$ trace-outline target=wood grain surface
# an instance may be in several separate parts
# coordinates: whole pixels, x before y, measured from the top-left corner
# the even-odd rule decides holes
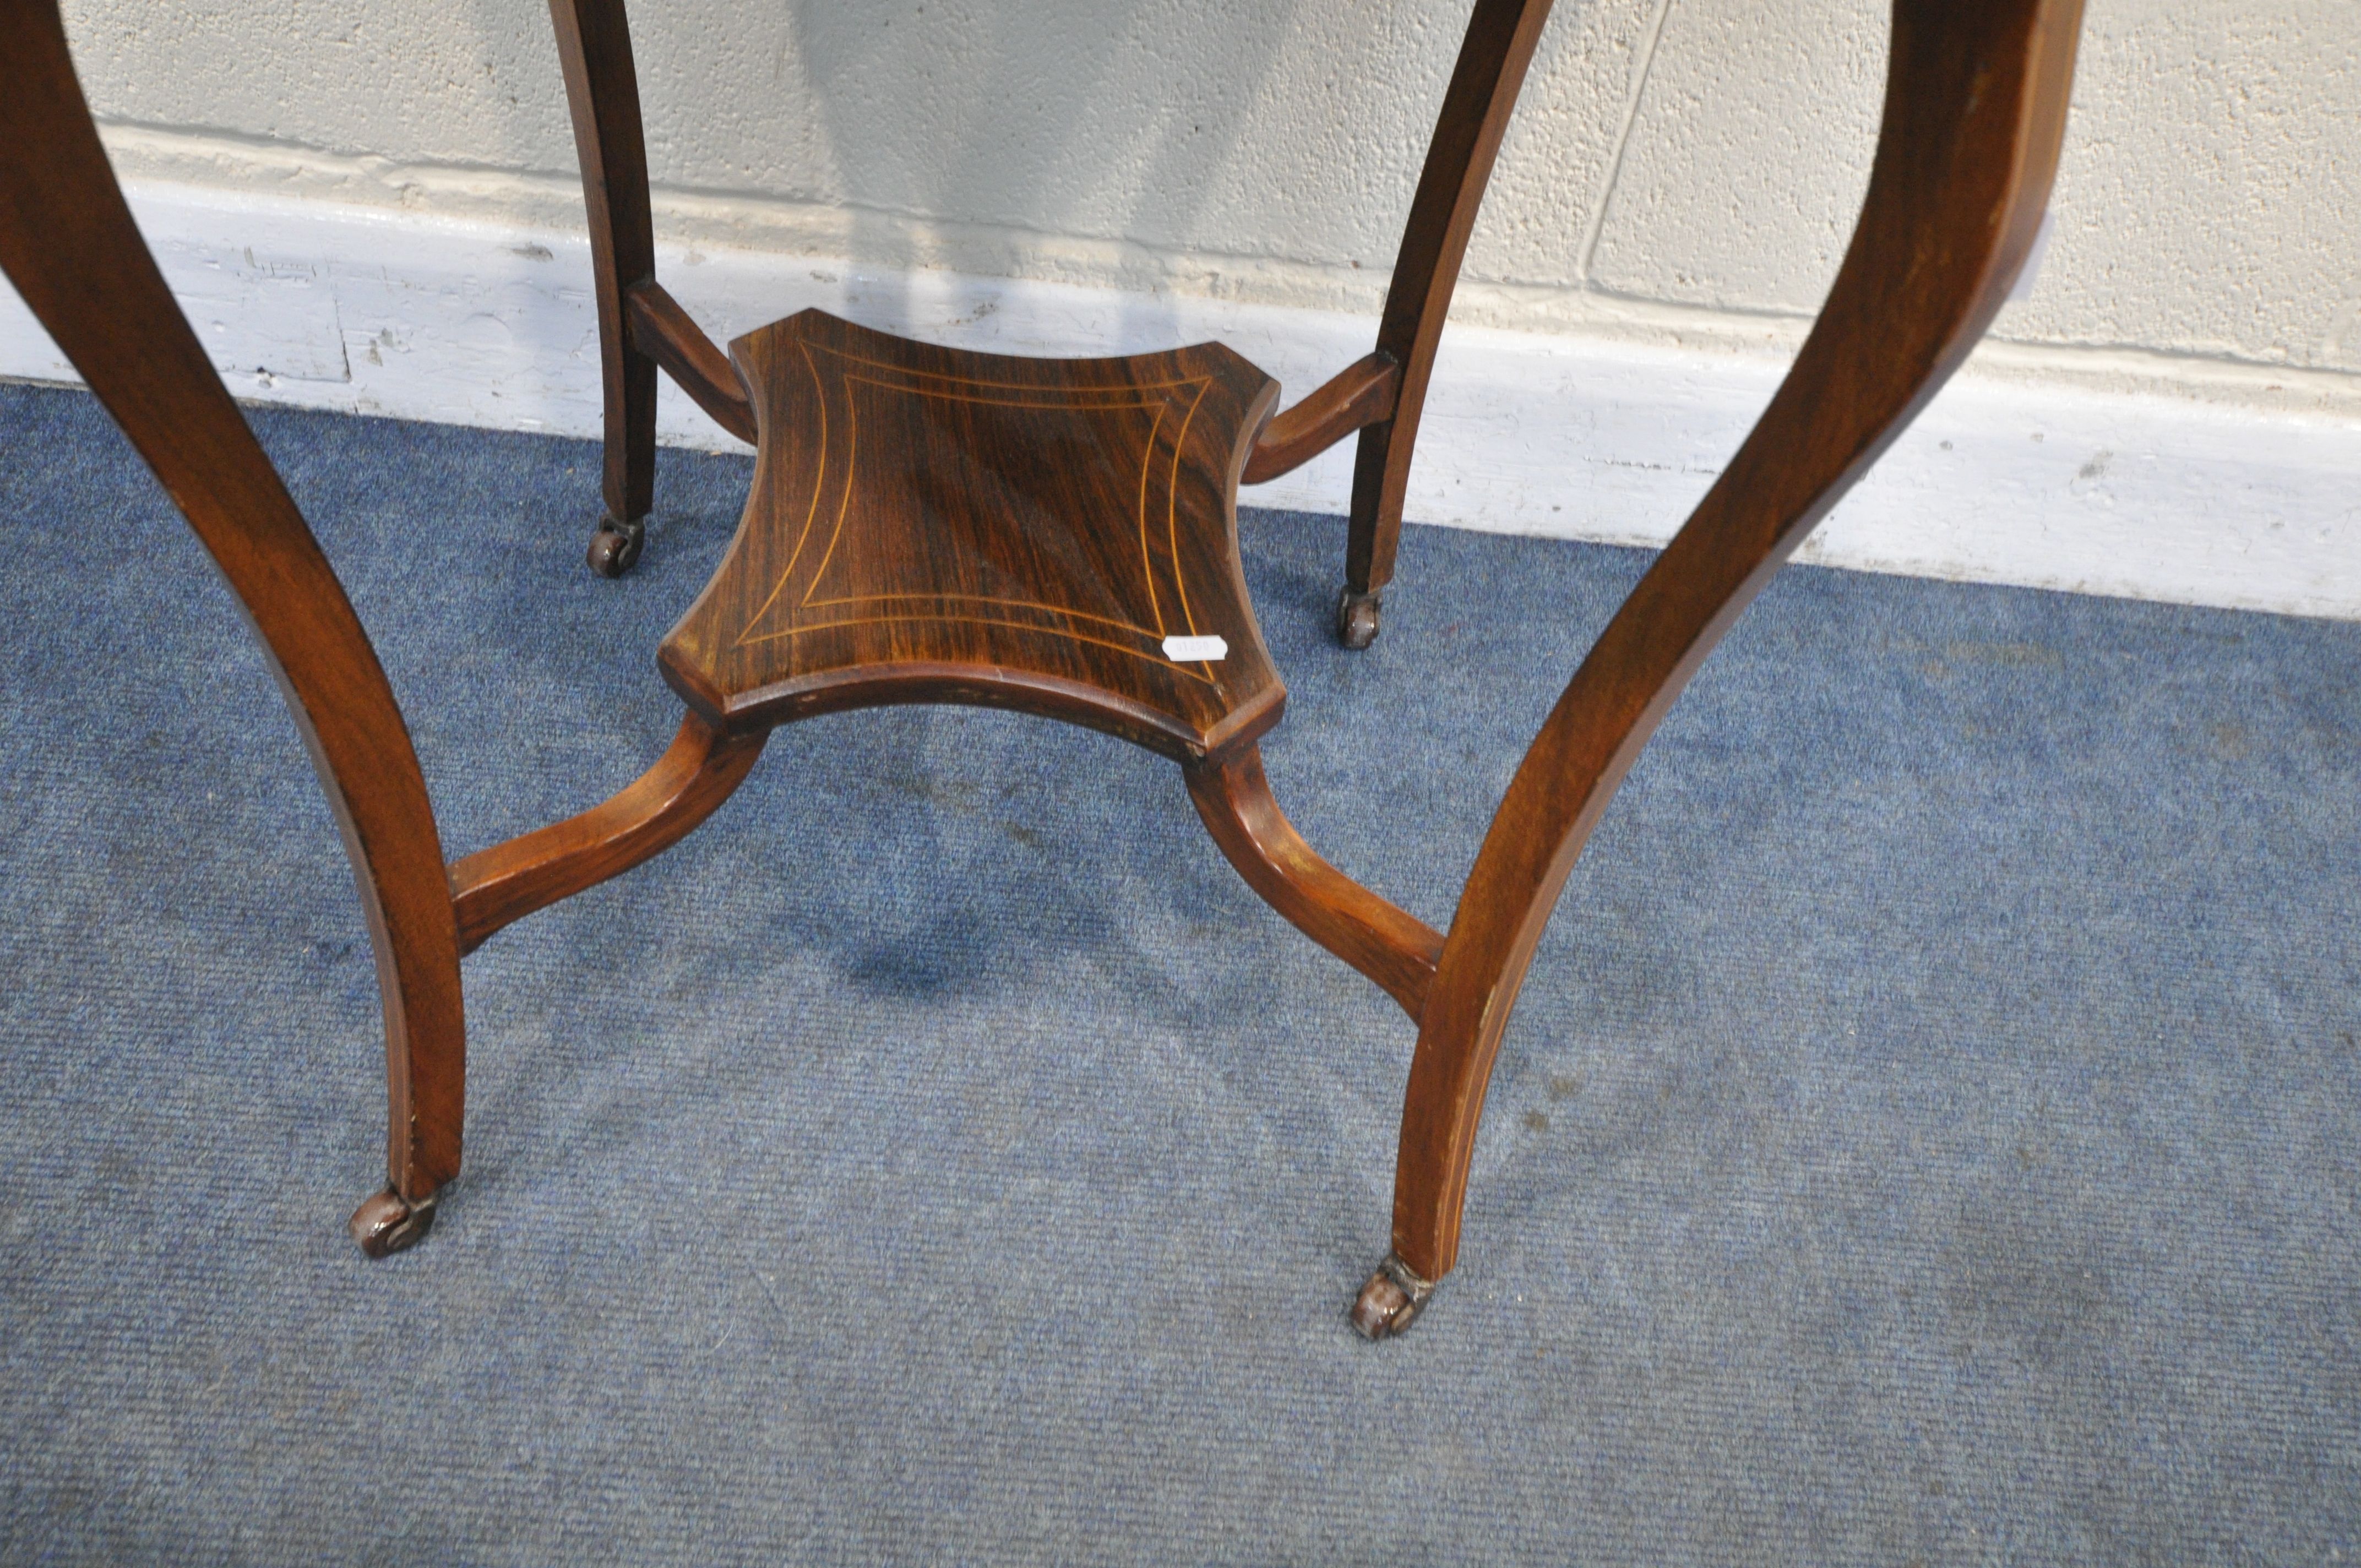
[[[731,353],[756,410],[761,451],[744,519],[723,565],[659,652],[661,669],[694,710],[734,734],[821,712],[892,702],[951,701],[1020,708],[1100,728],[1185,762],[1250,741],[1277,720],[1285,698],[1248,604],[1235,550],[1235,478],[1278,391],[1268,378],[1224,348],[1205,346],[1121,359],[1047,360],[968,353],[908,342],[810,310],[738,339]],[[1212,634],[1228,644],[1221,660],[1171,658],[1166,639]]]

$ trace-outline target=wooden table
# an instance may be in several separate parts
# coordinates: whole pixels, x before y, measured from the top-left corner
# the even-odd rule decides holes
[[[175,303],[123,203],[76,80],[54,0],[1,0],[0,266],[164,484],[230,584],[275,669],[345,836],[379,962],[388,1047],[389,1179],[353,1216],[355,1239],[375,1256],[418,1242],[460,1167],[465,1069],[460,958],[505,925],[643,861],[692,830],[747,776],[773,727],[820,711],[914,700],[995,704],[1104,729],[1172,758],[1213,838],[1251,885],[1292,922],[1393,995],[1418,1028],[1399,1143],[1392,1248],[1356,1300],[1354,1321],[1373,1339],[1405,1329],[1455,1260],[1469,1160],[1494,1058],[1543,928],[1580,850],[1658,721],[1737,615],[1965,358],[2004,302],[2039,229],[2063,135],[2081,0],[1896,0],[1884,119],[1861,218],[1817,323],[1754,431],[1584,659],[1514,775],[1444,934],[1336,872],[1295,833],[1271,796],[1256,746],[1285,703],[1247,603],[1235,553],[1235,494],[1357,433],[1359,454],[1337,630],[1353,648],[1377,636],[1427,380],[1470,229],[1550,0],[1477,0],[1418,189],[1373,352],[1284,412],[1268,377],[1213,345],[1115,360],[1019,360],[915,345],[809,312],[747,334],[725,356],[656,283],[638,97],[621,0],[552,0],[589,200],[607,398],[606,511],[591,544],[595,569],[628,569],[653,486],[654,380],[660,368],[761,452],[744,523],[717,577],[658,655],[686,709],[679,738],[640,780],[593,810],[449,863],[401,709],[337,578]]]

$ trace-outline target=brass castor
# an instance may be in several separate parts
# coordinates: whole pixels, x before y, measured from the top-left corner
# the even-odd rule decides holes
[[[608,514],[594,533],[587,553],[588,565],[595,574],[606,578],[617,578],[628,572],[640,556],[644,542],[644,522],[641,519],[620,522]]]
[[[1415,1273],[1390,1253],[1362,1288],[1350,1314],[1354,1328],[1368,1340],[1378,1341],[1400,1335],[1411,1326],[1437,1285]]]
[[[433,1196],[412,1204],[389,1187],[365,1200],[353,1214],[348,1228],[353,1240],[370,1258],[381,1258],[412,1246],[427,1234],[434,1221],[436,1201]]]
[[[1348,587],[1341,592],[1336,609],[1336,633],[1341,645],[1352,651],[1365,650],[1373,643],[1380,629],[1381,588],[1357,594]]]

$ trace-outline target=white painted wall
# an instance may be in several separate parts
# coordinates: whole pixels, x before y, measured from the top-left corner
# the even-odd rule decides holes
[[[669,283],[725,330],[830,300],[873,323],[1022,348],[1139,347],[1224,334],[1300,390],[1363,343],[1469,0],[643,0],[635,24]],[[1861,565],[2361,616],[2361,5],[2353,0],[2092,0],[2051,250],[2040,278],[1926,428],[1827,530],[1823,556]],[[1865,178],[1885,52],[1882,0],[1560,0],[1476,241],[1411,515],[1481,526],[1631,539],[1661,538],[1732,446],[1833,275]],[[557,67],[541,0],[65,0],[84,81],[175,278],[247,395],[586,433],[597,380],[583,331],[579,201]],[[0,313],[0,374],[58,374],[54,355],[17,313]],[[1336,505],[1336,474],[1320,470],[1289,499]],[[723,440],[675,405],[668,439]]]
[[[675,238],[1115,286],[1153,284],[1269,303],[1372,309],[1468,0],[674,0],[642,4],[635,22],[654,170]],[[1468,321],[1513,328],[1589,326],[1656,306],[1692,330],[1746,334],[1749,317],[1808,315],[1832,275],[1867,170],[1886,27],[1879,0],[1561,0],[1471,256]],[[2002,328],[2010,343],[2209,359],[2225,366],[2338,373],[2314,392],[2351,408],[2361,342],[2361,7],[2351,0],[2092,0],[2059,197],[2060,233],[2036,296]],[[68,19],[93,102],[118,136],[124,172],[564,226],[574,218],[573,158],[546,13],[539,0],[67,0]]]

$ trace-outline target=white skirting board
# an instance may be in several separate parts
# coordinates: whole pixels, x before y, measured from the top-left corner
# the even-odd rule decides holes
[[[1972,362],[1808,543],[1801,557],[1822,565],[2361,620],[2361,423],[1978,376]],[[165,272],[240,399],[577,436],[598,434],[599,384],[588,242],[581,236],[418,217],[389,210],[168,185],[133,185],[132,203]],[[1407,506],[1412,520],[1498,532],[1645,544],[1667,540],[1732,452],[1783,373],[1779,361],[1564,336],[1453,328],[1439,362]],[[672,247],[661,251],[660,276],[718,340],[810,305],[928,341],[1019,354],[1129,353],[1211,339],[1227,343],[1300,394],[1370,347],[1375,323],[1362,317],[1170,294],[1143,294],[927,272],[881,272],[809,258]],[[12,293],[0,293],[0,377],[71,381],[72,371]],[[1351,443],[1279,483],[1245,492],[1247,503],[1338,512],[1347,504]],[[741,450],[667,385],[659,422],[664,441],[716,450]]]

